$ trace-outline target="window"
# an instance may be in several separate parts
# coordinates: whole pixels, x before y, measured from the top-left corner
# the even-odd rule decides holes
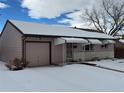
[[[93,50],[93,45],[91,44],[89,45],[85,45],[85,50],[88,51]]]
[[[103,44],[105,45],[101,45],[101,48],[108,48],[108,44]]]
[[[108,48],[108,44],[105,44],[105,48]]]
[[[86,45],[85,48],[85,50],[89,50],[89,45]]]
[[[90,44],[90,50],[93,50],[93,44]]]
[[[73,48],[77,48],[77,44],[73,44]]]

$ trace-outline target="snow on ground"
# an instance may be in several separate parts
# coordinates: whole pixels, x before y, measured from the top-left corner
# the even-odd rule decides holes
[[[98,65],[96,66],[101,66],[109,68],[118,70],[123,71],[124,71],[124,59],[117,59],[113,60],[109,59],[111,60],[107,60],[95,61],[91,61],[87,63],[93,63]]]
[[[116,71],[107,70],[95,67],[80,64],[66,65],[61,67],[53,66],[43,67],[31,68],[27,68],[23,70],[17,71],[9,71],[4,65],[4,63],[0,62],[0,90],[1,92],[6,91],[19,91],[23,92],[30,91],[28,92],[37,91],[50,91],[54,92],[59,91],[71,91],[69,92],[78,91],[124,91],[124,73],[114,72]]]

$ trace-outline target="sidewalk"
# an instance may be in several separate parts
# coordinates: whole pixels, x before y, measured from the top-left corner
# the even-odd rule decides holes
[[[117,60],[112,61],[114,60],[106,60],[96,61],[92,61],[86,62],[90,64],[91,63],[92,64],[96,64],[97,67],[99,67],[110,70],[114,70],[117,71],[115,70],[122,72],[124,72],[124,59],[115,59]]]

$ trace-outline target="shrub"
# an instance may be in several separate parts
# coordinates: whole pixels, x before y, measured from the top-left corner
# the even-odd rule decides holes
[[[28,64],[28,62],[25,62],[24,59],[21,59],[21,60],[17,58],[15,58],[12,62],[11,60],[6,64],[6,68],[7,67],[11,70],[21,70],[25,68]]]

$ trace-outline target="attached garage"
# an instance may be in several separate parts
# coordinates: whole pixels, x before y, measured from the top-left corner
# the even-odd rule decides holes
[[[28,66],[41,66],[50,65],[51,63],[51,54],[50,49],[51,51],[50,46],[50,42],[38,42],[34,41],[36,42],[26,42],[26,62],[30,63],[29,64]]]

